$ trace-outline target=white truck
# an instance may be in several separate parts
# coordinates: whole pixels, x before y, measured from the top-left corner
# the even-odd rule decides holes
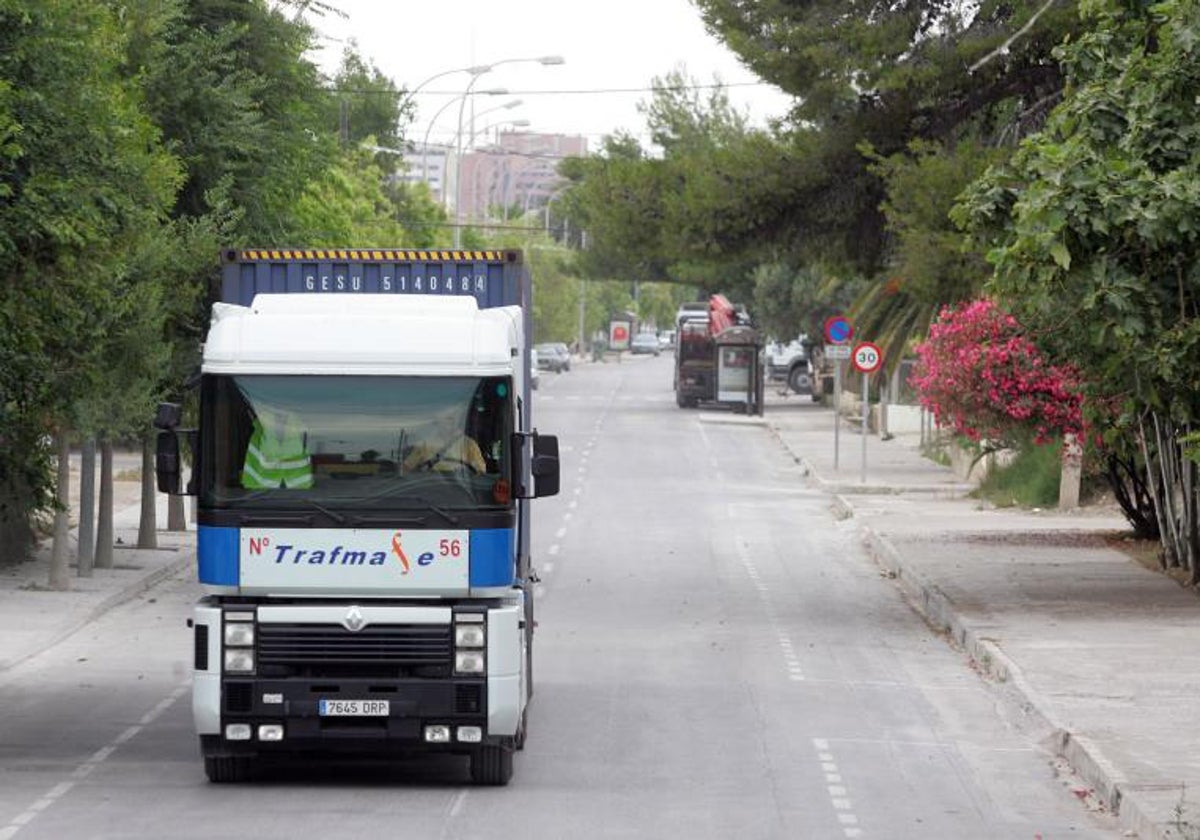
[[[530,556],[530,500],[559,492],[558,440],[533,429],[530,384],[530,281],[519,251],[232,250],[224,253],[222,289],[205,343],[199,383],[199,428],[181,430],[182,411],[176,403],[159,406],[157,469],[160,490],[180,493],[185,449],[193,463],[186,492],[197,495],[198,571],[206,594],[194,609],[194,716],[207,776],[213,782],[241,782],[264,760],[337,753],[388,756],[430,751],[464,754],[477,784],[506,785],[513,771],[513,752],[524,744],[532,681],[534,576]]]
[[[815,386],[816,374],[807,336],[802,335],[786,343],[775,341],[768,342],[765,348],[766,374],[768,381],[780,384],[784,394],[787,390],[800,395],[809,396],[815,400],[819,398],[820,392]]]

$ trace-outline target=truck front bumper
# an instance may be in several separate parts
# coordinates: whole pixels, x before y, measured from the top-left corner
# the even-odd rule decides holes
[[[411,675],[395,663],[403,659],[405,646],[417,644],[403,634],[418,618],[423,626],[454,639],[450,609],[372,607],[372,618],[393,619],[392,625],[381,624],[381,645],[396,644],[396,655],[373,653],[357,633],[351,643],[337,634],[348,631],[320,622],[324,615],[320,607],[236,606],[203,603],[195,609],[196,665],[193,687],[193,712],[205,756],[261,755],[301,751],[404,752],[420,749],[464,752],[483,744],[509,745],[515,739],[526,701],[524,604],[518,599],[473,610],[486,625],[485,671],[469,675],[450,670],[458,647],[438,649],[451,655],[443,673]],[[253,610],[256,673],[236,674],[225,669],[224,630],[231,612],[248,624]],[[347,655],[344,661],[324,653],[321,667],[293,666],[292,661],[312,661],[314,649],[340,651],[344,649],[370,661],[364,664]],[[296,634],[280,642],[274,632],[281,627]],[[307,621],[298,631],[293,619],[298,617]],[[338,606],[330,614],[342,616],[346,607]]]
[[[409,680],[386,683],[373,679],[343,679],[333,683],[305,680],[227,679],[217,687],[220,703],[218,732],[202,733],[205,755],[238,755],[317,750],[360,752],[403,752],[415,748],[454,749],[483,742],[494,743],[503,739],[488,734],[487,680]],[[322,715],[322,700],[328,704],[350,701],[377,709],[387,703],[387,712],[353,716]],[[431,741],[426,735],[427,728],[437,728],[438,739]]]

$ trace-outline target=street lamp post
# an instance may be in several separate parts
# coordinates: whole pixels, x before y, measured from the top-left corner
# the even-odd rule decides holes
[[[407,104],[412,101],[418,92],[428,84],[433,81],[448,75],[463,72],[471,73],[473,75],[478,75],[486,72],[490,67],[486,65],[471,65],[469,66],[455,68],[439,72],[427,78],[414,87],[400,103],[397,111],[402,111]]]
[[[421,174],[423,180],[428,181],[427,164],[427,153],[430,134],[438,118],[448,107],[461,99],[465,98],[469,94],[463,94],[448,101],[435,113],[428,126],[422,142],[422,153]],[[509,92],[502,87],[476,92],[480,95],[505,95]],[[515,107],[523,103],[521,99],[516,99],[488,111]],[[445,204],[445,191],[447,178],[443,172],[442,185],[442,203]]]
[[[456,249],[460,247],[462,238],[461,187],[460,183],[463,131],[463,117],[466,101],[474,85],[482,75],[503,64],[535,62],[545,66],[562,64],[566,62],[562,56],[552,55],[533,58],[521,58],[503,59],[490,64],[477,66],[469,69],[472,77],[466,88],[460,103],[456,136],[455,185],[455,220],[453,244]]]

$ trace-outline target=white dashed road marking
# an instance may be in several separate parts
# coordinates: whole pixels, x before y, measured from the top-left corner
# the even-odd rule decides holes
[[[827,739],[813,738],[813,745],[816,751],[816,756],[824,773],[831,804],[837,814],[838,821],[842,828],[844,836],[848,838],[858,838],[864,836],[859,824],[858,816],[854,813],[853,802],[844,783],[833,753],[829,750],[829,743]]]
[[[89,758],[74,769],[70,775],[70,779],[56,784],[23,812],[11,820],[8,825],[0,829],[0,840],[9,840],[42,811],[48,808],[72,789],[81,780],[85,778],[112,755],[118,747],[133,738],[154,721],[185,693],[190,690],[190,682],[180,685],[141,718],[137,724],[129,727],[123,731],[109,744],[93,753]]]
[[[739,559],[760,597],[765,612],[775,633],[788,675],[789,681],[798,682],[805,680],[804,673],[789,636],[780,622],[770,597],[770,588],[762,579],[752,557],[746,540],[740,534],[734,533],[734,540]],[[729,519],[738,521],[731,506]]]

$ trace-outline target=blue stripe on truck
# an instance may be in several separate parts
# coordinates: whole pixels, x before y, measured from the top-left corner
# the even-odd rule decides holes
[[[513,585],[515,574],[515,533],[513,529],[473,529],[470,533],[470,567],[469,584],[472,588],[508,586]]]
[[[207,526],[199,525],[197,537],[198,572],[199,582],[203,584],[234,586],[239,585],[239,570],[240,536],[238,528]]]

